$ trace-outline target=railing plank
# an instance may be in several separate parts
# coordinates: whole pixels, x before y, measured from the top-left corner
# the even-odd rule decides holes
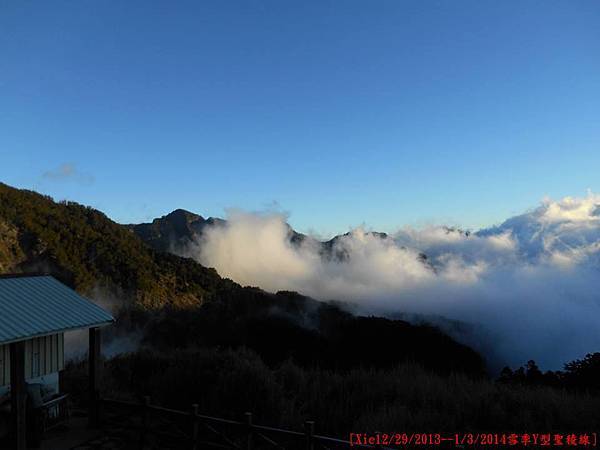
[[[324,444],[329,444],[337,448],[341,447],[374,448],[386,449],[387,448],[363,444],[352,444],[347,440],[314,434],[314,421],[306,421],[304,425],[304,432],[289,430],[267,426],[254,424],[251,413],[245,413],[245,421],[239,421],[199,414],[198,405],[194,404],[189,412],[162,407],[150,404],[150,397],[144,397],[143,403],[138,403],[121,400],[104,398],[100,399],[106,406],[122,407],[136,410],[140,412],[141,420],[140,430],[139,447],[143,448],[147,441],[149,413],[151,412],[176,418],[188,418],[191,422],[191,432],[186,439],[190,442],[192,450],[196,450],[204,445],[210,444],[214,447],[241,449],[240,445],[215,428],[211,424],[229,425],[238,429],[247,436],[243,448],[250,450],[254,448],[254,437],[258,437],[274,447],[281,449],[286,448],[263,433],[276,434],[293,438],[299,442],[304,441],[306,450],[314,450],[316,444],[323,448],[327,448]],[[226,445],[201,440],[200,433],[200,425],[223,441]],[[167,434],[162,432],[152,432],[158,435]],[[189,423],[185,426],[190,427]]]

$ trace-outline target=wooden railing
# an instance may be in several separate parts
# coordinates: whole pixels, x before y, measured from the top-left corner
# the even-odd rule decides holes
[[[68,394],[62,394],[42,404],[40,409],[42,433],[43,433],[57,426],[63,425],[68,421],[70,413],[68,404],[69,396]]]
[[[139,449],[156,448],[187,448],[194,450],[205,448],[221,448],[245,450],[256,450],[266,448],[286,449],[329,450],[353,447],[362,448],[386,448],[381,446],[351,444],[348,440],[315,434],[315,422],[307,420],[304,424],[304,431],[295,431],[254,424],[251,412],[245,413],[243,422],[200,414],[198,405],[193,404],[188,412],[152,405],[149,397],[145,397],[143,403],[138,403],[102,398],[98,403],[101,426],[110,428],[121,427],[124,433],[129,433],[129,439],[137,439]]]

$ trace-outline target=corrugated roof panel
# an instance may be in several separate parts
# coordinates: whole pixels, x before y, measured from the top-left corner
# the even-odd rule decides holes
[[[12,342],[42,335],[74,329],[78,329],[104,325],[114,322],[114,318],[101,307],[82,297],[74,291],[50,276],[36,276],[30,277],[0,278],[0,343]]]

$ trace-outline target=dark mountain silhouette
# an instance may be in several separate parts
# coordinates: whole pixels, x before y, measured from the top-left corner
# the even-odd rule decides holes
[[[255,350],[268,362],[276,363],[291,358],[304,364],[345,368],[359,366],[390,367],[402,361],[414,361],[440,372],[461,371],[480,376],[484,371],[483,360],[475,351],[455,341],[433,326],[412,325],[405,321],[353,316],[338,305],[320,302],[293,292],[268,293],[254,287],[243,287],[190,259],[155,250],[137,235],[142,234],[156,246],[175,236],[180,243],[202,233],[203,228],[217,221],[179,210],[150,224],[134,227],[117,224],[99,211],[73,202],[55,202],[51,198],[31,191],[15,189],[0,183],[0,273],[45,271],[92,298],[110,293],[116,310],[120,310],[118,324],[123,328],[130,326],[144,330],[144,342],[155,347],[181,348],[191,346],[249,347]]]
[[[134,224],[126,226],[133,231],[147,244],[156,250],[162,252],[168,252],[180,255],[186,255],[189,244],[202,245],[202,237],[207,227],[227,225],[227,220],[216,218],[204,219],[201,215],[182,209],[178,209],[166,215],[155,219],[150,223]],[[320,246],[320,253],[323,258],[345,261],[349,256],[346,250],[339,243],[345,237],[350,236],[350,233],[339,235],[325,241],[318,241],[311,237],[296,231],[288,224],[288,241],[295,246],[299,246],[310,240],[315,245]],[[388,234],[380,232],[367,232],[367,234],[375,236],[381,239],[388,239]]]
[[[0,183],[0,271],[4,273],[15,272],[48,272],[87,296],[99,288],[119,297],[121,303],[130,303],[149,308],[168,305],[181,306],[195,306],[215,297],[218,290],[240,288],[234,282],[220,278],[215,270],[204,267],[192,261],[166,253],[156,252],[125,227],[112,221],[100,211],[71,202],[54,202],[51,198],[31,191],[15,189]]]
[[[151,223],[147,223],[127,225],[128,228],[132,230],[147,244],[158,251],[179,254],[183,252],[191,243],[200,241],[205,227],[222,224],[226,221],[216,218],[211,218],[205,219],[200,215],[181,209],[177,209],[172,212],[160,218],[154,219]]]

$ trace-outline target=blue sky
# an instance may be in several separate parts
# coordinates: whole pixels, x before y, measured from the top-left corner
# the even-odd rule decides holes
[[[545,196],[585,195],[587,188],[600,193],[600,1],[288,1],[190,2],[112,1],[27,2],[14,0],[0,3],[0,181],[98,207],[119,222],[142,222],[181,206],[205,215],[223,216],[226,207],[254,210],[276,208],[290,212],[290,223],[302,231],[312,229],[328,235],[362,224],[388,232],[401,225],[447,222],[473,228],[493,224],[535,205]]]

